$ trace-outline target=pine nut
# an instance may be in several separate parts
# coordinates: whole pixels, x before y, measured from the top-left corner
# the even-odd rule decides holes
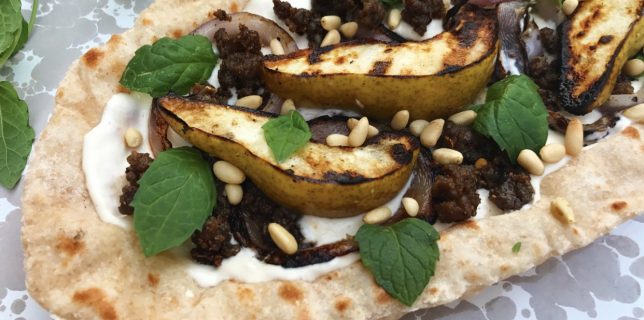
[[[125,133],[124,135],[124,139],[127,146],[131,148],[138,148],[142,143],[143,139],[142,135],[138,129],[134,128],[128,128]]]
[[[244,107],[252,109],[256,109],[261,106],[263,102],[263,98],[261,96],[257,95],[249,95],[238,99],[235,105],[239,107]]]
[[[280,112],[281,115],[285,115],[292,111],[296,110],[296,109],[295,105],[293,101],[294,100],[288,99],[283,102]]]
[[[410,131],[414,136],[419,137],[421,134],[423,130],[429,123],[428,121],[421,119],[417,120],[415,120],[410,123],[409,127]]]
[[[325,36],[322,41],[320,45],[320,47],[326,47],[324,46],[334,45],[339,43],[341,39],[341,37],[338,31],[336,30],[330,30]]]
[[[351,132],[348,137],[350,146],[355,147],[361,146],[365,141],[368,135],[369,123],[367,118],[363,116],[358,123]]]
[[[224,161],[218,161],[213,164],[213,171],[216,177],[221,181],[227,184],[239,184],[243,183],[246,177],[244,173],[240,169],[228,162]]]
[[[564,0],[562,6],[562,10],[565,15],[570,16],[574,12],[577,7],[579,3],[578,0]]]
[[[342,24],[339,29],[339,30],[344,37],[350,39],[354,37],[357,32],[358,28],[358,24],[355,22],[348,22],[343,24]]]
[[[583,126],[580,120],[574,117],[569,123],[566,130],[565,137],[565,146],[567,154],[574,156],[579,155],[583,147],[584,139]]]
[[[281,55],[285,54],[284,48],[283,47],[280,41],[276,38],[275,38],[270,41],[270,47],[272,54],[277,55]]]
[[[243,197],[243,189],[241,185],[233,184],[226,184],[225,187],[225,191],[228,202],[232,205],[237,205],[242,202],[241,201]]]
[[[349,137],[341,134],[332,134],[326,137],[326,144],[329,146],[334,147],[345,146],[349,146]]]
[[[395,130],[400,130],[404,129],[407,125],[410,117],[409,111],[405,110],[401,110],[396,113],[393,117],[391,121],[390,126]]]
[[[637,105],[632,107],[624,111],[624,116],[635,122],[644,123],[644,104],[639,104]]]
[[[291,255],[297,252],[298,248],[297,242],[294,237],[289,231],[279,224],[275,223],[270,223],[268,226],[268,231],[271,238],[277,247],[285,253]]]
[[[644,61],[643,61],[639,59],[632,59],[626,62],[623,70],[626,75],[630,77],[637,77],[643,73],[644,73]]]
[[[363,222],[367,224],[377,224],[385,221],[390,218],[392,214],[391,210],[388,207],[384,206],[372,210],[367,213],[363,216]]]
[[[322,27],[327,31],[332,31],[330,30],[338,29],[341,25],[341,19],[339,16],[333,15],[329,15],[321,18],[320,22]]]
[[[379,134],[379,130],[375,127],[371,125],[370,125],[368,129],[367,139],[375,136]]]
[[[476,112],[472,110],[467,110],[454,114],[448,118],[448,120],[458,125],[467,126],[468,126],[474,122],[477,116]]]
[[[434,147],[437,143],[442,133],[443,128],[445,121],[442,119],[435,119],[428,124],[422,131],[420,137],[422,145],[428,148]]]
[[[390,29],[395,29],[400,23],[402,18],[401,14],[401,10],[399,9],[393,8],[395,9],[390,10],[387,21],[387,23]]]
[[[529,173],[533,175],[539,176],[543,175],[545,169],[543,163],[536,154],[535,152],[529,149],[523,149],[519,154],[517,158],[518,164],[522,166]]]
[[[488,165],[488,161],[484,158],[480,158],[476,160],[474,166],[476,167],[474,168],[480,169],[486,167]]]
[[[463,160],[463,156],[462,153],[456,150],[447,148],[438,148],[440,149],[435,149],[432,153],[433,158],[439,163],[443,165],[452,164],[461,164]]]
[[[419,211],[419,205],[417,201],[413,198],[407,197],[402,198],[402,203],[403,207],[409,216],[413,217],[417,216],[417,215]]]
[[[347,121],[347,128],[348,126],[349,130],[353,130],[357,124],[358,124],[359,120],[354,118],[349,118]]]
[[[575,217],[574,212],[567,201],[565,199],[558,197],[551,202],[550,210],[552,214],[563,222],[568,223],[575,223]]]
[[[544,163],[556,163],[563,159],[566,154],[566,149],[564,145],[557,143],[549,144],[541,148],[539,154]]]

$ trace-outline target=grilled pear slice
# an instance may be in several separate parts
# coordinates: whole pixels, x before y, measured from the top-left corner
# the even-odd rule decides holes
[[[371,118],[389,119],[398,111],[405,109],[409,111],[412,119],[430,119],[449,116],[473,101],[490,80],[498,52],[496,11],[483,9],[468,4],[463,6],[454,18],[452,27],[432,38],[421,42],[407,42],[399,44],[371,41],[354,41],[321,48],[301,50],[286,56],[270,56],[265,58],[262,76],[266,86],[281,97],[293,99],[298,106],[328,107],[352,109]]]
[[[262,126],[276,115],[255,110],[191,100],[183,97],[167,96],[156,101],[162,115],[173,129],[192,144],[215,157],[228,161],[238,167],[268,196],[276,202],[304,214],[334,218],[353,216],[385,204],[401,190],[410,176],[419,152],[419,141],[412,136],[401,132],[383,133],[371,139],[363,147],[331,147],[324,144],[310,142],[284,162],[277,163],[264,137]]]
[[[644,21],[642,17],[644,10],[644,0],[624,0],[616,1],[594,0],[586,0],[580,2],[578,7],[570,19],[564,23],[563,30],[561,93],[564,106],[569,112],[576,114],[585,114],[600,106],[608,100],[615,85],[616,80],[628,58],[636,53],[644,44]]]

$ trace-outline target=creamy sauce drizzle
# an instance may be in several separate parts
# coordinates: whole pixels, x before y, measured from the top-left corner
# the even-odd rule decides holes
[[[85,136],[82,165],[90,195],[100,218],[105,222],[128,229],[132,227],[131,218],[120,214],[118,208],[120,193],[125,183],[124,172],[128,165],[126,159],[132,150],[126,147],[123,141],[124,131],[130,127],[138,129],[143,134],[143,143],[136,151],[152,154],[148,140],[148,123],[152,98],[146,94],[117,94],[112,97],[105,108],[101,122]],[[347,266],[359,260],[359,254],[355,253],[336,258],[328,262],[297,268],[286,269],[280,266],[267,264],[256,259],[253,249],[244,248],[235,256],[224,260],[219,268],[199,264],[191,260],[189,253],[191,246],[188,240],[182,247],[171,250],[176,255],[184,258],[186,272],[202,287],[212,287],[223,281],[232,279],[248,283],[264,282],[274,280],[298,280],[311,281],[324,274]],[[362,224],[362,215],[340,219],[332,219],[310,216],[304,216],[299,222],[306,240],[322,245],[343,239],[348,235],[354,235]],[[428,27],[428,31],[422,36],[415,33],[408,24],[403,22],[394,31],[409,39],[422,40],[430,38],[443,31],[441,20],[434,20]],[[273,20],[286,30],[289,30],[275,15],[269,2],[265,0],[251,0],[244,11],[258,14]],[[503,213],[488,198],[489,191],[480,188],[478,192],[481,201],[474,219],[479,219]],[[354,112],[342,110],[307,108],[299,110],[307,120],[323,115],[334,115],[339,114],[355,117],[360,115]],[[411,176],[404,188],[386,205],[394,212],[400,208],[401,200],[411,183]],[[174,147],[191,145],[170,129],[168,136]],[[556,164],[546,165],[545,176],[564,166],[571,157],[567,157]],[[532,176],[531,182],[535,190],[535,197],[532,203],[540,198],[539,186],[543,177]],[[548,143],[563,143],[563,136],[551,130],[548,137]],[[310,0],[289,0],[292,5],[299,8],[311,8]],[[622,116],[616,127],[611,129],[611,133],[620,131],[631,123]],[[309,46],[305,36],[295,35],[291,33],[301,49]],[[212,85],[219,87],[218,75],[219,64],[208,81]],[[594,112],[581,119],[585,123],[589,123],[601,116]],[[439,230],[447,229],[451,224],[438,223],[433,226]],[[485,89],[477,100],[484,101]],[[235,91],[229,103],[236,101]]]

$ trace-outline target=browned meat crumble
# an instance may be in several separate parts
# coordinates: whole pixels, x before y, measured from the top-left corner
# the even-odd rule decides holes
[[[135,209],[130,205],[139,187],[138,181],[151,164],[153,160],[147,153],[140,153],[133,151],[131,155],[127,159],[129,165],[126,169],[126,175],[127,184],[123,188],[120,198],[119,213],[126,215],[132,215]]]

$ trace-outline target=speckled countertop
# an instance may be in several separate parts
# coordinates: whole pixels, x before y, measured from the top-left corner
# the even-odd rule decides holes
[[[640,217],[623,225],[609,235],[596,241],[586,248],[549,260],[539,267],[491,287],[468,299],[437,308],[419,311],[404,318],[409,319],[548,319],[644,319],[644,297],[641,292],[644,285],[644,216]],[[30,122],[38,134],[43,129],[53,108],[53,96],[57,86],[70,64],[85,51],[109,39],[111,34],[123,32],[132,25],[137,13],[144,9],[150,1],[120,0],[78,1],[72,0],[41,0],[34,34],[24,49],[0,70],[0,80],[10,80],[30,106]],[[25,291],[20,240],[20,200],[22,189],[21,183],[15,190],[9,191],[0,188],[0,319],[21,319],[38,320],[51,318]],[[31,7],[31,1],[23,1],[23,8]]]

